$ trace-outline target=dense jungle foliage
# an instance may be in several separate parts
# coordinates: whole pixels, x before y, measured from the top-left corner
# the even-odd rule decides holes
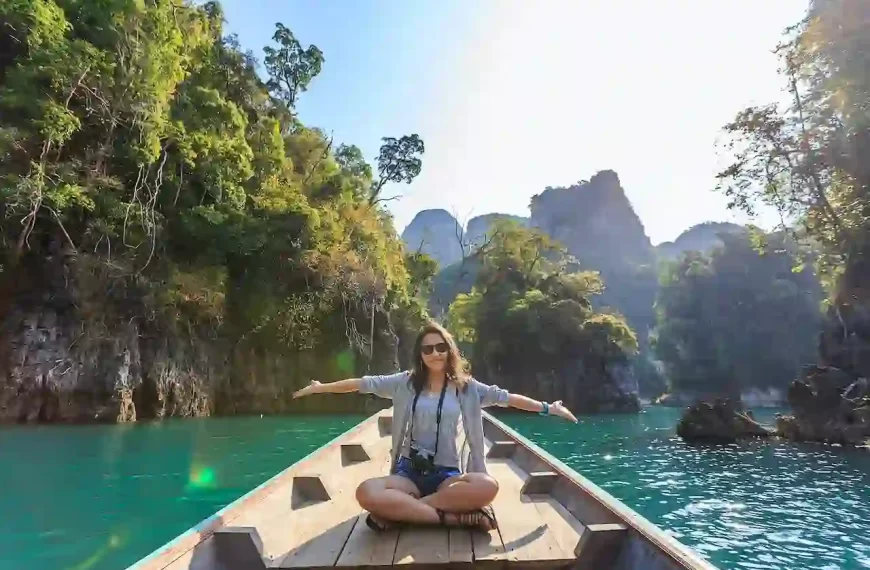
[[[786,31],[785,40],[777,47],[783,82],[791,104],[753,106],[742,111],[724,127],[726,138],[720,150],[732,162],[718,174],[719,189],[729,200],[729,207],[753,215],[762,210],[777,213],[781,222],[772,235],[760,236],[756,230],[744,236],[719,235],[725,245],[710,255],[688,255],[666,269],[658,299],[657,351],[673,388],[705,392],[735,393],[748,386],[783,388],[798,375],[800,364],[816,363],[837,366],[856,376],[867,376],[870,333],[868,306],[870,218],[870,5],[860,0],[813,0],[804,19]],[[820,278],[824,291],[815,283]]]
[[[417,134],[385,138],[373,168],[357,146],[340,143],[300,121],[295,107],[300,97],[315,96],[317,77],[328,58],[317,46],[302,46],[290,29],[279,23],[261,64],[223,31],[223,13],[215,1],[198,6],[179,0],[142,1],[14,0],[0,5],[0,191],[4,334],[13,339],[20,329],[9,320],[23,304],[30,310],[49,308],[75,323],[89,341],[59,356],[79,369],[107,350],[126,354],[139,350],[117,345],[124,323],[142,323],[131,336],[222,341],[237,379],[205,387],[221,411],[253,411],[282,396],[273,385],[258,399],[249,396],[265,366],[289,389],[315,376],[324,379],[405,366],[409,338],[427,316],[426,305],[437,266],[429,256],[406,251],[383,204],[386,185],[409,183],[421,172],[424,143]],[[586,353],[619,354],[606,340],[611,327],[623,343],[634,339],[625,324],[592,314],[585,299],[596,287],[594,279],[560,274],[544,278],[542,266],[529,268],[520,281],[507,280],[493,299],[478,336],[485,339],[503,319],[555,318],[561,310],[540,303],[569,303],[574,315],[563,322],[564,344],[589,338]],[[166,399],[187,399],[185,379],[168,388],[142,362],[142,383],[113,381],[98,387],[109,398],[141,400],[149,390],[163,413],[201,413],[167,411]],[[481,279],[494,279],[511,257],[547,254],[552,246],[510,245],[506,240],[491,259]],[[57,409],[57,391],[90,391],[89,386],[67,386],[51,372],[36,393],[38,412],[14,412],[22,417],[52,418],[44,392],[52,392]],[[38,383],[45,370],[15,368],[6,353],[6,407],[29,379]],[[291,355],[283,364],[251,364],[252,353],[268,360],[270,354]],[[519,297],[529,313],[523,317],[506,297]]]
[[[795,257],[784,236],[747,232],[740,234],[723,232],[720,237],[724,243],[707,255],[692,251],[665,265],[657,301],[659,320],[653,336],[653,346],[662,363],[672,390],[695,394],[727,394],[735,398],[747,390],[775,388],[784,391],[796,376],[803,364],[814,362],[821,317],[822,290],[816,277],[808,266],[795,271]]]
[[[312,88],[327,57],[315,46],[303,47],[289,29],[279,23],[264,58],[265,80],[258,75],[256,58],[223,33],[223,15],[217,2],[197,7],[179,0],[142,1],[14,0],[0,5],[0,196],[5,314],[24,284],[39,288],[47,271],[64,259],[81,320],[100,319],[113,312],[148,320],[152,327],[175,334],[233,338],[235,343],[300,351],[326,346],[329,352],[347,346],[370,361],[375,330],[414,331],[425,315],[421,286],[427,267],[406,258],[380,194],[387,184],[410,182],[421,170],[424,142],[416,135],[384,138],[374,171],[356,146],[336,143],[326,134],[299,121],[294,105]]]

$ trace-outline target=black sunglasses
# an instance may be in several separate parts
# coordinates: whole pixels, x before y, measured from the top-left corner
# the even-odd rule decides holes
[[[429,355],[433,353],[433,350],[439,353],[446,353],[448,350],[448,344],[445,342],[441,342],[433,345],[421,345],[421,350],[422,354]]]

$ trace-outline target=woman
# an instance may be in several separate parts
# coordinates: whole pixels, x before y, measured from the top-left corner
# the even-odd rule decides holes
[[[430,322],[418,334],[414,348],[415,362],[413,370],[385,376],[367,376],[324,384],[314,381],[308,386],[294,393],[294,398],[321,393],[370,393],[393,400],[392,459],[390,475],[366,480],[357,488],[356,497],[361,507],[369,512],[367,523],[374,530],[385,530],[389,523],[401,522],[473,527],[489,532],[497,527],[490,505],[498,491],[498,482],[487,474],[485,465],[482,408],[494,405],[559,416],[576,423],[578,419],[559,401],[549,404],[479,382],[466,373],[466,365],[451,335],[437,323]],[[460,418],[466,435],[461,454],[456,444]],[[469,449],[468,466],[464,465],[466,444]]]

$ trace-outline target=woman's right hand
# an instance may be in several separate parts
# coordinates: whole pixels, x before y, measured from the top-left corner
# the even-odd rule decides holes
[[[312,380],[309,385],[293,393],[293,399],[295,399],[306,396],[311,394],[318,393],[318,389],[322,384],[316,380]]]

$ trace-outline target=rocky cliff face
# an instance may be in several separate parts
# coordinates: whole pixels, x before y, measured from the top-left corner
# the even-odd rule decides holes
[[[241,342],[225,331],[177,330],[148,304],[148,291],[132,277],[117,278],[93,272],[93,260],[70,258],[62,263],[50,258],[22,273],[26,280],[4,292],[4,318],[0,332],[0,423],[129,422],[146,419],[253,413],[280,413],[290,411],[369,411],[377,407],[371,398],[355,395],[329,399],[319,396],[293,401],[291,393],[312,379],[327,379],[364,373],[393,371],[406,364],[398,356],[413,339],[408,337],[413,331],[393,331],[389,315],[375,312],[375,355],[371,364],[348,349],[325,346],[295,353],[285,347],[259,346]]]
[[[589,180],[567,188],[548,188],[542,193],[531,198],[531,218],[494,213],[472,218],[464,235],[466,243],[478,243],[494,221],[501,218],[509,218],[539,229],[560,242],[579,260],[581,268],[601,271],[607,291],[596,302],[600,305],[608,305],[622,312],[640,335],[644,336],[654,320],[653,305],[657,282],[655,251],[615,172],[607,170],[598,173]],[[423,251],[439,259],[440,270],[451,274],[440,279],[451,284],[439,288],[439,303],[447,305],[456,294],[470,288],[473,278],[455,279],[456,268],[448,267],[461,259],[461,252],[456,236],[457,221],[444,210],[428,210],[418,213],[401,237],[409,249],[417,250],[423,242]]]
[[[135,321],[111,327],[93,328],[55,308],[42,306],[12,317],[16,324],[6,335],[10,360],[0,387],[0,422],[124,422],[174,416],[191,417],[209,415],[212,411],[212,388],[221,378],[226,360],[216,348],[198,339],[181,339],[150,335],[145,328]]]
[[[427,254],[438,262],[440,268],[446,267],[460,260],[462,256],[462,248],[460,240],[464,239],[464,231],[455,218],[444,209],[433,209],[420,211],[405,229],[402,234],[402,239],[410,251],[420,251]]]
[[[212,389],[226,369],[226,360],[220,346],[192,335],[183,340],[160,328],[158,318],[141,303],[145,296],[134,280],[108,278],[99,294],[90,289],[91,267],[83,268],[87,262],[72,257],[62,261],[49,258],[20,273],[26,280],[7,298],[8,308],[2,328],[2,351],[0,355],[0,422],[123,422],[172,416],[202,416],[212,413]]]
[[[606,289],[595,304],[613,307],[623,314],[637,333],[643,347],[648,331],[656,321],[653,306],[657,285],[654,250],[639,218],[634,211],[615,172],[607,170],[598,173],[589,180],[566,188],[550,188],[532,198],[530,223],[564,244],[570,253],[579,260],[581,268],[600,271]]]
[[[656,253],[659,259],[668,260],[676,259],[682,253],[688,251],[698,251],[702,253],[708,253],[715,247],[722,245],[722,240],[718,237],[720,233],[740,233],[746,231],[745,227],[737,224],[716,222],[706,222],[694,226],[680,234],[674,242],[664,242],[656,246]]]
[[[564,244],[585,266],[604,269],[618,265],[635,267],[655,262],[653,248],[641,222],[632,207],[615,172],[607,170],[598,173],[589,180],[564,188],[549,188],[531,199],[531,225],[541,229]]]

